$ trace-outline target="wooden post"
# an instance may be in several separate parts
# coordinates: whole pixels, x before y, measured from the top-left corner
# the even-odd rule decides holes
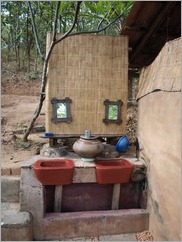
[[[120,192],[120,188],[121,184],[114,184],[113,189],[112,201],[112,205],[111,209],[113,210],[117,210],[119,207]]]
[[[54,202],[54,212],[61,212],[61,208],[62,196],[62,185],[57,185],[56,187],[55,185],[55,189]]]
[[[57,143],[57,138],[49,138],[49,146],[52,147],[56,147]]]

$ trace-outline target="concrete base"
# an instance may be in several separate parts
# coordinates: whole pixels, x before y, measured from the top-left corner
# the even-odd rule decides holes
[[[137,241],[136,236],[136,234],[134,233],[128,233],[130,234],[125,234],[111,235],[107,235],[96,237],[94,236],[88,237],[89,236],[85,237],[80,237],[69,239],[66,240],[69,241]],[[60,239],[60,241],[65,241],[64,239]]]
[[[1,224],[1,241],[32,241],[33,239],[33,233],[32,218],[29,212],[18,212],[15,214],[10,214],[3,217]]]
[[[55,213],[45,214],[41,225],[42,229],[42,233],[38,233],[38,232],[34,235],[36,240],[57,240],[74,238],[91,236],[97,237],[106,235],[111,234],[109,235],[125,234],[139,232],[143,231],[148,229],[149,214],[146,210],[136,209],[126,209],[128,210],[102,211],[85,212],[65,213]]]
[[[121,209],[111,210],[113,206],[108,206],[108,208],[98,208],[98,206],[82,210],[86,203],[92,204],[91,200],[97,198],[98,194],[102,199],[97,201],[109,199],[112,195],[105,198],[102,192],[95,193],[94,196],[89,196],[87,199],[88,191],[87,186],[90,185],[92,189],[95,186],[100,186],[96,184],[95,165],[94,163],[85,163],[80,159],[73,159],[75,164],[75,168],[73,180],[73,184],[67,186],[79,187],[75,195],[71,196],[74,191],[74,188],[70,194],[64,194],[64,185],[58,195],[56,192],[47,194],[47,187],[42,185],[37,179],[31,166],[41,156],[37,156],[23,164],[21,172],[20,189],[20,207],[21,211],[29,211],[33,217],[33,221],[34,239],[39,241],[56,240],[64,240],[85,237],[98,237],[108,235],[126,234],[131,233],[141,232],[148,229],[149,214],[147,210],[136,207],[131,207],[131,209]],[[49,199],[55,202],[55,194],[59,196],[59,207],[64,208],[64,197],[68,197],[72,196],[73,199],[82,197],[79,201],[81,207],[79,210],[73,209],[61,211],[46,209],[47,200]],[[136,157],[133,162],[136,167],[144,166],[142,161],[136,161]],[[80,187],[85,191],[84,195],[80,188]],[[77,204],[75,202],[75,208]],[[122,200],[123,195],[120,200]]]

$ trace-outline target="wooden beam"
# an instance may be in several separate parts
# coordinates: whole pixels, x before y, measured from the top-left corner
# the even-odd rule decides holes
[[[114,184],[113,187],[112,203],[112,205],[111,209],[113,210],[117,210],[119,207],[120,192],[120,184]]]
[[[147,41],[156,29],[158,26],[164,19],[167,13],[174,7],[176,3],[172,1],[168,2],[167,2],[165,6],[162,6],[162,10],[161,11],[157,17],[156,19],[148,30],[144,37],[137,47],[133,53],[131,53],[130,64],[131,62],[131,65],[134,60],[136,56],[144,46]]]
[[[61,208],[62,196],[62,185],[56,185],[55,188],[54,204],[54,212],[58,212],[57,213],[61,212]]]

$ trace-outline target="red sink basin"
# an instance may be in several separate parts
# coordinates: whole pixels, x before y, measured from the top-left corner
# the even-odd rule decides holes
[[[40,182],[41,184],[46,185],[62,185],[71,184],[73,180],[74,166],[74,164],[72,160],[64,159],[52,159],[46,160],[40,159],[42,160],[37,160],[32,166],[32,167],[37,178]]]
[[[108,160],[101,160],[95,161],[96,167],[96,178],[98,183],[103,184],[111,184],[124,183],[128,183],[130,180],[131,175],[133,168],[133,164],[132,164],[128,161],[124,159],[110,159]]]

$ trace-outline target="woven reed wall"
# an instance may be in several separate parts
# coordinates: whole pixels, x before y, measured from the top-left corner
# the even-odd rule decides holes
[[[127,105],[128,83],[128,40],[127,36],[86,35],[80,35],[67,38],[55,46],[49,62],[48,73],[48,80],[46,90],[46,131],[64,135],[83,134],[85,129],[91,130],[91,134],[110,135],[121,135],[125,133],[126,129],[126,115]],[[51,98],[63,99],[68,96],[72,101],[71,106],[71,112],[73,120],[71,123],[62,122],[55,124],[51,121],[53,114],[53,108],[51,102]],[[116,101],[120,98],[123,102],[121,119],[123,119],[123,124],[106,124],[102,122],[105,117],[105,107],[103,103],[105,99],[109,99],[111,101]],[[50,34],[48,34],[47,45],[50,41]]]

